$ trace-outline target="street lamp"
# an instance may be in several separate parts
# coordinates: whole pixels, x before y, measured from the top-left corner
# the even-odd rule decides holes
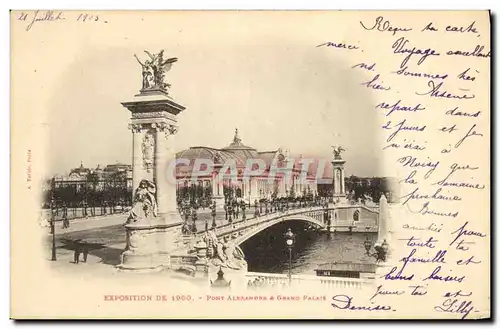
[[[385,240],[381,243],[377,242],[373,247],[376,251],[374,253],[370,254],[369,250],[371,249],[371,243],[367,237],[364,243],[364,246],[368,256],[373,257],[375,258],[377,262],[382,261],[380,262],[385,262],[387,257],[389,246],[386,240]]]
[[[216,215],[216,203],[214,200],[212,207],[212,211],[211,216],[212,214],[212,228],[213,228],[217,227],[216,220],[215,221]]]
[[[246,212],[245,214],[246,207],[246,203],[243,199],[241,206],[242,212],[242,220],[245,221],[246,219]]]
[[[184,225],[186,228],[186,233],[189,232],[189,223],[188,225],[190,214],[190,210],[189,203],[187,202],[185,202],[184,207]]]
[[[230,202],[229,200],[227,209],[228,217],[228,223],[230,223],[230,225],[233,221],[232,217],[233,211],[233,207],[231,201]]]
[[[295,235],[291,230],[291,228],[288,228],[287,232],[284,235],[285,240],[289,253],[289,267],[288,274],[289,286],[291,286],[291,271],[292,253],[292,249],[295,242]]]
[[[192,210],[192,231],[196,236],[197,230],[196,224],[197,216],[197,212],[196,207],[193,207]]]
[[[227,199],[226,199],[224,204],[225,218],[226,222],[228,219],[228,206]]]

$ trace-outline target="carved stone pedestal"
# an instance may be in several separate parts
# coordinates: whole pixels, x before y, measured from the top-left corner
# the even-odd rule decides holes
[[[147,223],[135,223],[126,225],[127,237],[127,245],[125,250],[121,256],[121,264],[117,267],[122,270],[145,272],[159,271],[170,268],[170,254],[177,249],[180,243],[179,238],[180,229],[179,225],[171,226],[161,224]]]
[[[119,268],[123,270],[146,271],[150,271],[161,270],[163,266],[154,260],[157,254],[155,239],[156,239],[154,228],[148,223],[143,224],[130,224],[126,225],[127,243],[126,249],[122,254]]]

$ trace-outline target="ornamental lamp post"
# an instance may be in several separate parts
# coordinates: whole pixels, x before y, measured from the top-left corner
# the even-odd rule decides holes
[[[389,246],[386,240],[385,240],[380,244],[378,241],[373,247],[376,251],[370,255],[369,251],[371,248],[371,243],[367,237],[364,243],[365,250],[367,251],[367,255],[375,258],[378,263],[380,261],[385,263],[389,249]]]
[[[246,202],[244,201],[243,200],[241,205],[242,213],[242,220],[245,221],[246,219],[246,212],[245,214],[246,207]]]
[[[192,210],[192,231],[195,235],[197,232],[196,222],[197,218],[197,212],[195,207],[193,207]]]
[[[190,214],[190,208],[188,203],[185,203],[184,208],[185,224],[188,225]]]
[[[51,210],[51,222],[50,220],[52,239],[52,256],[51,261],[56,261],[57,260],[56,253],[55,231],[55,214],[56,208],[54,196],[54,190],[52,190],[52,194],[50,206]],[[53,187],[54,189],[54,184]]]
[[[292,253],[292,249],[294,245],[295,241],[295,235],[291,230],[291,228],[288,228],[287,232],[284,235],[285,240],[289,253],[289,263],[288,276],[289,286],[291,286],[291,278],[292,280],[291,273]]]
[[[212,228],[213,228],[217,227],[216,220],[215,221],[216,215],[216,202],[214,201],[212,206],[212,210],[211,214],[212,218]]]
[[[230,223],[231,224],[233,220],[232,217],[233,209],[233,207],[230,201],[228,204],[227,210],[228,216],[228,223]]]

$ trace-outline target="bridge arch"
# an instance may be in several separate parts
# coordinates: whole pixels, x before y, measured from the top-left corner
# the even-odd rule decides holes
[[[258,224],[245,230],[232,240],[231,243],[236,246],[240,245],[249,239],[263,231],[279,223],[290,221],[299,221],[306,222],[315,226],[323,228],[326,226],[322,219],[323,213],[322,211],[317,211],[312,214],[284,214],[276,218]]]

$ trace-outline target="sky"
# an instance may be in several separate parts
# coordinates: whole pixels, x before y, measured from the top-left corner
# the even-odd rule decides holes
[[[225,147],[231,142],[237,127],[243,143],[262,151],[284,148],[290,150],[291,154],[331,158],[333,144],[345,147],[346,175],[373,176],[379,175],[380,147],[377,143],[378,124],[371,95],[359,86],[360,77],[341,56],[331,56],[329,50],[316,47],[323,39],[286,33],[287,25],[282,23],[279,28],[271,29],[272,20],[257,28],[250,20],[204,16],[194,20],[179,20],[173,29],[158,29],[160,18],[149,18],[145,28],[149,33],[125,28],[117,29],[108,27],[95,39],[83,36],[79,42],[72,42],[73,56],[61,69],[53,86],[54,94],[50,97],[45,124],[48,128],[48,175],[65,173],[83,163],[87,168],[119,162],[132,164],[132,134],[127,128],[131,114],[120,103],[133,99],[141,87],[141,68],[132,55],[147,59],[144,50],[155,52],[165,48],[165,57],[177,57],[178,61],[165,76],[172,85],[171,94],[174,100],[187,108],[178,117],[179,131],[176,137],[176,151],[193,146]]]

